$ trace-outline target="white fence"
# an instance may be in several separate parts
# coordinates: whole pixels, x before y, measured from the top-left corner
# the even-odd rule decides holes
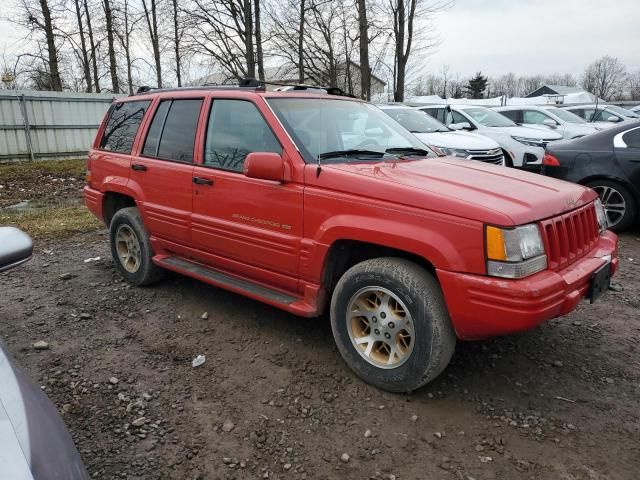
[[[0,162],[9,162],[27,159],[34,160],[48,158],[79,158],[84,156],[90,147],[100,123],[115,96],[111,94],[91,94],[63,92],[20,91],[0,90]]]

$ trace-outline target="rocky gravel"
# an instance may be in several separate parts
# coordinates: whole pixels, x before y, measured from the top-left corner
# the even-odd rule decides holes
[[[328,319],[306,320],[179,275],[147,288],[134,288],[121,281],[110,258],[105,231],[97,231],[36,245],[35,257],[22,268],[0,275],[0,332],[13,355],[54,401],[68,426],[92,477],[102,479],[441,479],[561,479],[565,480],[636,479],[640,464],[640,233],[623,234],[621,244],[621,271],[615,279],[620,288],[609,292],[596,305],[581,304],[576,312],[520,335],[458,345],[452,363],[438,380],[411,395],[390,395],[360,382],[342,362],[334,345]],[[195,369],[191,362],[200,354],[207,360]]]

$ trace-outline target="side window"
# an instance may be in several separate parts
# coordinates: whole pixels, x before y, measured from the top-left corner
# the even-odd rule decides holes
[[[629,148],[640,149],[640,128],[628,132],[624,134],[622,138]]]
[[[432,108],[423,108],[422,111],[426,113],[432,117],[437,119],[438,117],[438,109]]]
[[[586,119],[585,113],[584,109],[574,109],[569,111],[579,116],[584,119]]]
[[[522,112],[518,110],[508,110],[504,111],[498,111],[501,115],[505,116],[511,120],[516,123],[522,123],[522,121],[518,118],[521,117]]]
[[[458,112],[453,110],[451,111],[451,115],[452,121],[448,123],[469,123],[471,123],[468,119]]]
[[[613,113],[606,110],[600,110],[596,116],[595,119],[597,121],[609,121],[610,118],[613,117],[617,119],[616,121],[621,121],[622,119],[617,115]]]
[[[189,99],[187,100],[166,100],[161,102],[156,111],[147,135],[142,154],[147,156],[184,162],[192,162],[193,158],[196,132],[202,101],[201,99]]]
[[[114,104],[110,109],[105,129],[99,145],[100,149],[121,153],[130,154],[132,149],[133,143],[138,130],[144,116],[150,104],[150,101],[143,101],[123,102]]]
[[[255,105],[248,101],[220,99],[215,99],[209,117],[205,144],[204,161],[205,166],[240,172],[243,171],[244,161],[247,155],[253,152],[268,152],[281,153],[283,149]]]
[[[523,110],[523,119],[522,123],[531,124],[543,124],[546,119],[551,119],[543,113],[533,110]]]

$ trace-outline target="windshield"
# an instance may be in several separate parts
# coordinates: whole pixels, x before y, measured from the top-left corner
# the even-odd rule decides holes
[[[546,109],[546,110],[560,118],[562,120],[568,123],[579,124],[584,124],[586,120],[571,112],[561,108],[552,107]]]
[[[451,132],[449,128],[424,112],[415,109],[407,108],[380,108],[384,113],[388,115],[408,130],[413,133]]]
[[[309,98],[269,98],[268,102],[308,163],[315,163],[320,155],[354,149],[384,153],[389,149],[412,149],[426,150],[426,146],[407,130],[383,113],[379,108],[367,103],[350,100],[344,100]],[[343,156],[338,158],[344,161],[351,157]],[[435,154],[429,152],[430,156]]]
[[[517,126],[514,122],[510,120],[506,117],[494,111],[481,107],[463,108],[466,114],[470,116],[476,121],[486,127],[504,127]]]
[[[640,118],[640,115],[637,114],[629,110],[613,105],[611,105],[605,108],[608,110],[624,117],[631,118]]]

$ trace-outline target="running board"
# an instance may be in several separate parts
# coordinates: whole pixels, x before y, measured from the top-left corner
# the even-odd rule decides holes
[[[278,303],[287,305],[300,300],[300,299],[246,280],[240,279],[210,268],[176,257],[166,257],[158,262],[158,265],[178,272],[183,271],[204,278],[212,283],[223,287],[227,287],[232,290],[244,292]]]

